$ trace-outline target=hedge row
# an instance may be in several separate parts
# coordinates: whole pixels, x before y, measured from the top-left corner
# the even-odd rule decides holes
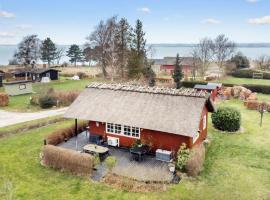
[[[59,169],[70,172],[77,175],[86,176],[90,176],[94,167],[94,157],[89,154],[77,152],[77,151],[66,149],[60,147],[56,147],[52,145],[45,145],[43,149],[42,162],[45,166],[48,166],[57,169]]]
[[[270,94],[270,85],[264,85],[248,84],[244,84],[240,85],[252,91],[253,92],[261,93],[266,94]],[[182,84],[182,86],[188,88],[192,88],[197,84],[207,84],[207,82],[199,81],[183,81]],[[225,83],[224,85],[223,83],[223,86],[228,87],[232,87],[235,85],[233,84],[229,84]]]
[[[233,71],[230,75],[234,77],[243,78],[253,78],[253,73],[263,73],[263,79],[270,79],[270,74],[269,72],[265,72],[257,70],[247,69],[243,69],[245,70],[238,70],[234,72]]]
[[[57,145],[66,140],[68,140],[73,137],[74,137],[76,133],[75,128],[75,127],[74,125],[68,128],[64,128],[56,130],[47,136],[45,140],[46,140],[46,144],[55,145]],[[80,133],[86,130],[87,123],[81,122],[83,123],[79,123],[77,127],[78,133]]]

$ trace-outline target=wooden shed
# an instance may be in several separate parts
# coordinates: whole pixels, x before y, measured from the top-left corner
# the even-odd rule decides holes
[[[4,85],[5,91],[8,95],[13,96],[19,95],[32,93],[33,92],[32,89],[32,82],[30,81],[12,81],[14,82],[10,82],[4,83]]]
[[[150,143],[152,151],[160,149],[176,152],[183,142],[191,149],[195,144],[201,143],[206,138],[207,134],[208,111],[214,111],[214,107],[212,102],[207,93],[202,91],[199,92],[194,89],[184,89],[152,88],[141,86],[113,84],[107,84],[93,83],[86,88],[73,103],[66,112],[64,117],[68,118],[89,120],[89,130],[90,134],[102,136],[105,141],[115,140],[117,144],[116,146],[129,148],[138,140],[144,141]]]

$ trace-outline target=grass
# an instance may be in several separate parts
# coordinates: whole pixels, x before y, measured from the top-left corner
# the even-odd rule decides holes
[[[209,135],[212,139],[208,149],[203,173],[197,179],[183,179],[180,184],[171,186],[167,191],[159,193],[158,192],[146,193],[131,193],[124,190],[114,189],[102,183],[94,183],[88,180],[76,177],[66,173],[43,167],[39,163],[39,153],[42,147],[43,139],[48,134],[57,129],[70,126],[73,122],[66,121],[33,130],[7,138],[0,140],[0,190],[4,179],[12,181],[14,193],[18,199],[75,199],[127,199],[131,200],[136,199],[170,199],[177,200],[190,199],[249,200],[263,200],[269,199],[270,195],[270,123],[270,115],[265,113],[263,127],[259,127],[259,114],[255,111],[245,109],[242,102],[238,100],[230,100],[221,104],[231,106],[241,110],[242,116],[244,133],[230,134],[222,133],[209,126]]]
[[[240,85],[243,84],[247,84],[264,85],[270,85],[270,80],[264,79],[259,79],[243,78],[229,77],[231,76],[227,77],[223,79],[216,81],[219,82],[231,84],[236,84]]]
[[[42,91],[47,88],[53,88],[57,91],[70,91],[74,90],[79,91],[84,89],[86,85],[90,83],[93,79],[85,79],[77,81],[69,80],[66,79],[61,77],[60,80],[51,82],[46,84],[38,83],[34,83],[33,86],[33,91],[36,92]],[[30,104],[30,100],[31,94],[24,94],[26,95],[12,96],[10,98],[10,102],[8,106],[0,109],[4,109],[10,111],[30,112],[42,110],[39,106],[32,105]],[[0,88],[0,92],[4,92],[4,88]]]

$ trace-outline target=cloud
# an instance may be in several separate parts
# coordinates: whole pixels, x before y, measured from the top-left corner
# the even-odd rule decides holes
[[[216,19],[210,18],[207,19],[203,20],[202,23],[207,24],[219,24],[222,22]]]
[[[9,38],[14,37],[17,35],[15,33],[7,32],[0,32],[0,37],[5,38]]]
[[[10,12],[5,11],[1,10],[3,11],[0,11],[0,17],[7,18],[14,18],[15,16],[15,14]]]
[[[248,20],[248,23],[251,24],[259,25],[270,24],[270,15],[266,16],[264,16],[260,18],[252,18]]]
[[[259,2],[259,0],[245,0],[249,3],[255,3]]]
[[[137,9],[139,10],[137,11],[142,12],[147,14],[151,13],[151,11],[148,7],[142,7]]]
[[[17,27],[15,28],[22,30],[31,29],[32,27],[32,25],[28,24],[20,24],[15,26]]]

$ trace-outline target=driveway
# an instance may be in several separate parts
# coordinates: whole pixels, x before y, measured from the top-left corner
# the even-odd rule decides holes
[[[68,109],[66,108],[62,108],[60,109],[52,110],[36,112],[32,113],[26,113],[12,112],[1,110],[0,111],[0,127],[3,127],[20,123],[34,120],[39,119],[55,116],[64,114],[64,112]]]

